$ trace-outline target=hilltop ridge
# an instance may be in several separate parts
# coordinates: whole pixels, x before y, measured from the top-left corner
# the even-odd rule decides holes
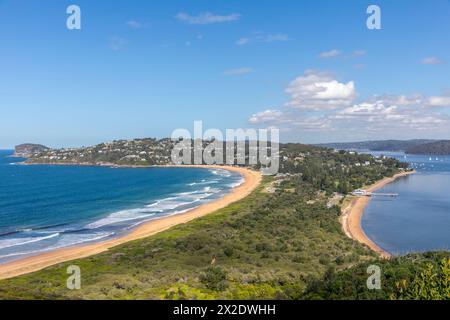
[[[346,149],[344,150],[353,149],[357,149],[361,150],[363,149],[373,151],[405,151],[411,148],[433,142],[437,140],[421,139],[413,139],[411,140],[374,140],[355,142],[331,143],[317,144],[317,146],[332,148],[337,149]]]
[[[412,147],[406,150],[406,153],[411,154],[435,155],[450,155],[450,140],[443,140],[441,141],[437,141]]]
[[[32,154],[44,152],[50,150],[49,148],[43,145],[39,144],[25,143],[26,144],[22,144],[15,147],[15,152],[13,156],[18,157],[27,157],[31,155]]]

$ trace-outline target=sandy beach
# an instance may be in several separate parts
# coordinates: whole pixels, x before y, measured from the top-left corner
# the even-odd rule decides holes
[[[349,205],[344,208],[342,212],[341,219],[342,226],[345,233],[348,237],[365,245],[385,259],[391,258],[391,254],[381,248],[370,239],[369,239],[362,228],[361,221],[366,207],[369,203],[371,198],[363,196],[364,197],[353,197]],[[415,173],[415,170],[410,172],[405,172],[397,174],[395,176],[381,180],[370,186],[363,189],[369,192],[373,192],[402,177]]]
[[[87,257],[104,252],[113,247],[132,241],[148,237],[168,229],[177,225],[186,223],[209,214],[225,207],[247,196],[258,187],[262,180],[262,175],[258,172],[243,168],[228,166],[181,166],[184,167],[195,167],[219,169],[223,169],[239,173],[244,177],[244,182],[239,186],[233,189],[230,193],[219,199],[182,214],[162,218],[145,223],[135,229],[128,234],[122,237],[102,242],[87,245],[70,247],[57,250],[22,259],[1,265],[0,266],[0,279],[6,279],[34,272],[48,267],[60,263]]]

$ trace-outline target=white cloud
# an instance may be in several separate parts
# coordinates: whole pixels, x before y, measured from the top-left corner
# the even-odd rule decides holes
[[[424,106],[426,103],[426,99],[423,95],[419,94],[414,94],[412,95],[376,95],[367,100],[369,101],[367,102],[372,102],[382,101],[386,104],[394,105],[399,106]]]
[[[436,57],[427,57],[423,59],[422,59],[421,63],[427,65],[433,65],[442,64],[442,60]]]
[[[286,34],[281,33],[275,34],[267,34],[260,32],[254,32],[249,36],[240,38],[237,42],[236,40],[236,45],[246,45],[252,43],[264,43],[283,42],[290,41],[290,37]]]
[[[229,22],[235,21],[240,18],[240,14],[235,13],[227,15],[219,15],[208,12],[202,13],[196,16],[193,16],[186,13],[181,13],[177,14],[176,18],[181,21],[190,24],[204,25],[209,24]]]
[[[253,115],[252,116],[249,120],[249,122],[253,124],[270,123],[275,123],[275,121],[278,125],[282,119],[283,114],[281,111],[277,110],[267,110],[260,112]]]
[[[335,49],[332,50],[320,53],[319,57],[323,59],[327,59],[336,57],[342,54],[341,53],[339,50]]]
[[[248,44],[251,40],[248,38],[241,38],[235,43],[238,45],[244,45]]]
[[[254,72],[254,69],[249,67],[242,67],[244,68],[240,68],[228,70],[223,73],[225,75],[231,76],[236,75],[241,75],[250,73]]]
[[[374,103],[363,102],[363,103],[354,105],[350,107],[344,109],[336,113],[334,117],[340,119],[344,118],[359,117],[364,117],[383,116],[392,115],[396,113],[397,107],[393,106],[386,107],[382,101],[378,101]]]
[[[424,108],[429,107],[450,107],[450,94],[445,93],[441,96],[433,96],[427,97],[421,94],[416,94],[408,96],[406,95],[397,95],[399,96],[391,95],[377,96],[373,97],[370,101],[382,100],[386,103],[395,105],[400,106],[420,107]]]
[[[350,105],[356,96],[355,85],[353,81],[346,83],[341,83],[334,79],[329,74],[313,71],[307,71],[304,75],[299,77],[292,81],[286,91],[291,96],[291,100],[286,105],[290,107],[307,110],[311,110],[334,109]]]
[[[353,56],[356,57],[364,56],[368,53],[364,50],[356,50],[353,52]]]
[[[450,96],[433,96],[429,98],[428,101],[429,106],[434,107],[450,107]]]
[[[422,131],[421,135],[436,136],[448,135],[450,122],[450,116],[447,112],[450,108],[450,92],[446,92],[441,96],[426,96],[422,94],[404,95],[390,95],[374,96],[359,103],[354,102],[356,95],[354,82],[342,83],[336,80],[330,74],[314,71],[308,71],[293,81],[285,91],[291,96],[291,100],[282,108],[275,108],[253,114],[249,119],[249,123],[256,126],[274,126],[286,131],[299,134],[309,132],[314,133],[328,137],[329,132],[333,132],[333,136],[351,139],[357,137],[372,138],[393,138],[401,136],[407,138],[418,137],[417,132]]]
[[[382,101],[378,101],[373,103],[365,102],[342,109],[321,115],[304,112],[295,112],[295,110],[268,110],[255,114],[249,119],[249,123],[253,125],[275,126],[287,130],[330,132],[344,133],[350,131],[365,133],[392,134],[394,138],[399,132],[404,133],[409,131],[413,137],[416,130],[433,132],[439,130],[447,130],[450,120],[448,116],[444,114],[436,114],[416,109],[406,108],[386,104]]]
[[[329,116],[334,122],[335,126],[349,126],[363,130],[368,127],[373,131],[381,131],[394,129],[397,130],[401,129],[420,130],[434,130],[438,126],[448,124],[449,120],[447,116],[433,113],[422,109],[406,107],[400,107],[388,104],[384,101],[379,101],[372,103],[366,102],[358,104],[340,111],[335,114]]]
[[[131,28],[136,29],[140,29],[144,27],[144,24],[138,21],[132,20],[126,22],[127,26],[129,26]]]
[[[283,112],[275,109],[273,110],[266,110],[252,115],[249,120],[248,120],[250,124],[258,126],[261,125],[265,127],[275,127],[279,129],[284,131],[288,131],[294,129],[299,129],[311,131],[320,130],[330,129],[331,122],[328,118],[319,116],[297,115],[291,112],[293,111]]]

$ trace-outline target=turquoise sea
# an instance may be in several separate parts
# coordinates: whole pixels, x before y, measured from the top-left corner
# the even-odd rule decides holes
[[[17,165],[25,159],[11,158],[12,151],[0,151],[0,263],[6,262],[60,248],[106,240],[122,235],[144,222],[166,216],[182,213],[223,196],[243,181],[241,175],[221,169],[217,170],[196,168],[146,168],[140,169],[79,166]]]
[[[401,178],[379,190],[379,192],[394,193],[400,194],[397,198],[374,197],[366,209],[362,221],[362,226],[367,235],[383,249],[395,255],[400,255],[412,252],[421,252],[433,250],[448,250],[450,246],[450,156],[408,155],[398,152],[371,152],[371,154],[390,156],[409,163],[413,168],[417,170],[417,174]]]

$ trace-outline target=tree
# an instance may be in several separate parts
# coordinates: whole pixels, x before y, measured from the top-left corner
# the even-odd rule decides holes
[[[429,263],[426,265],[425,270],[415,277],[410,284],[405,280],[396,283],[397,293],[390,298],[397,299],[426,300],[450,300],[450,259],[444,258],[440,262],[439,267],[435,268],[433,264]]]
[[[219,267],[210,267],[200,276],[200,280],[208,289],[216,291],[221,291],[225,290],[228,286],[227,279],[227,272],[222,269]]]

